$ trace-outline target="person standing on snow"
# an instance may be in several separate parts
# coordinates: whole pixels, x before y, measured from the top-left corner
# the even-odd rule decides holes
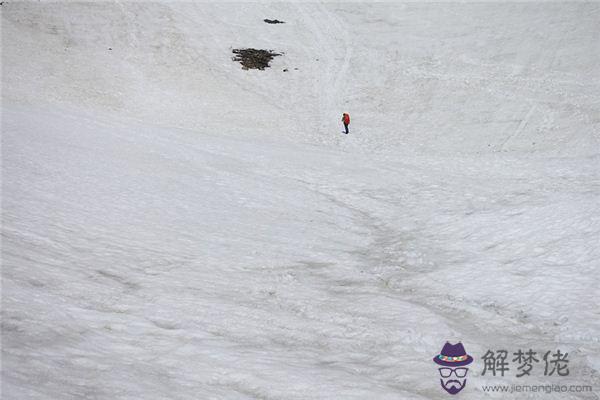
[[[349,114],[345,113],[343,113],[342,120],[343,123],[345,128],[345,134],[348,134],[349,132],[348,128],[350,121],[350,119]]]

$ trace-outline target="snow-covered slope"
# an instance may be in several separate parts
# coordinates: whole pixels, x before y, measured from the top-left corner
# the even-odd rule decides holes
[[[549,4],[276,3],[8,3],[2,4],[2,397],[8,399],[395,399],[444,398],[432,359],[446,340],[461,341],[476,358],[463,399],[503,398],[507,395],[483,393],[480,385],[502,383],[593,385],[599,391],[600,347],[600,161],[598,139],[600,124],[599,32],[600,6],[593,3]],[[529,380],[482,376],[480,359],[487,349],[568,350],[572,375],[561,380],[538,373]],[[244,71],[231,58],[231,49],[248,46],[285,52],[265,71]],[[351,135],[342,135],[339,119],[344,110],[352,115]],[[545,398],[597,398],[597,393],[540,394]],[[262,18],[279,18],[286,24],[266,25]]]
[[[598,143],[593,134],[599,130],[598,98],[600,54],[597,5],[591,4],[420,4],[383,3],[301,4],[113,3],[104,2],[73,5],[66,2],[39,4],[9,2],[2,7],[5,55],[5,99],[79,105],[163,125],[239,134],[248,132],[290,136],[309,142],[336,142],[341,112],[346,109],[353,116],[353,129],[362,135],[357,144],[368,149],[393,146],[409,146],[415,151],[455,153],[460,152],[518,150],[531,152],[553,150],[563,154],[595,154]],[[272,71],[245,71],[231,61],[231,49],[245,47],[271,48],[286,54],[274,60]],[[270,15],[287,23],[273,26],[261,22]]]

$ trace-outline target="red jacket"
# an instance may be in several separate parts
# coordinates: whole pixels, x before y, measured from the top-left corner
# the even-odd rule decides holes
[[[349,114],[345,113],[344,112],[342,120],[344,123],[344,124],[348,125],[350,123],[350,119]]]

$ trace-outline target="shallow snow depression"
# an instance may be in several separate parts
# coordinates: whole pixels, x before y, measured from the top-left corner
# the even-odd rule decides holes
[[[442,399],[448,396],[440,387],[437,366],[431,361],[446,341],[462,342],[474,359],[462,399],[505,398],[505,393],[484,393],[483,384],[590,385],[596,392],[527,394],[537,399],[598,399],[600,359],[600,166],[599,4],[463,4],[327,3],[323,4],[107,3],[39,3],[10,1],[2,3],[2,399]],[[569,352],[569,377],[545,376],[540,363],[528,378],[515,378],[516,363],[504,377],[484,375],[482,357],[488,349],[531,349]],[[234,48],[272,49],[279,54],[264,71],[243,69],[230,58]],[[350,135],[341,134],[341,112],[351,113]],[[264,24],[265,17],[283,20],[285,24]]]

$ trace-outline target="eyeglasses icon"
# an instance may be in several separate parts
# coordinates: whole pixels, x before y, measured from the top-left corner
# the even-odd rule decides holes
[[[444,378],[446,378],[450,377],[453,373],[459,378],[463,378],[467,375],[468,369],[469,368],[439,368],[440,375]]]

